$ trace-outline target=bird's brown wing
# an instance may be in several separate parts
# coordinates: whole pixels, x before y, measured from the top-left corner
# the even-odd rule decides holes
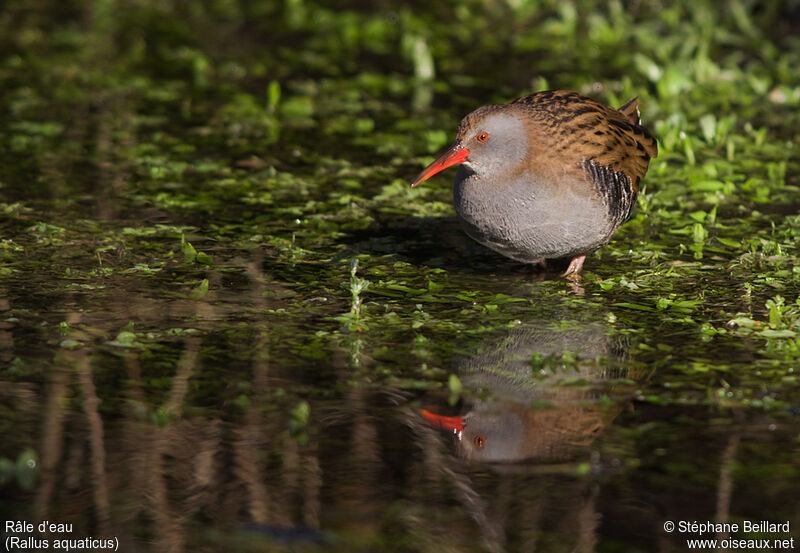
[[[651,158],[657,156],[657,144],[655,139],[643,126],[632,123],[632,116],[638,115],[637,99],[628,102],[619,110],[615,110],[578,93],[566,91],[544,91],[520,98],[511,103],[525,105],[531,117],[537,119],[552,139],[552,147],[556,154],[573,150],[581,156],[576,162],[590,161],[615,173],[622,172],[630,178],[635,194],[638,190],[639,180],[645,175]]]
[[[520,98],[511,103],[524,105],[527,112],[544,131],[552,155],[570,156],[594,185],[594,190],[608,208],[609,220],[618,225],[629,217],[639,191],[639,182],[648,169],[650,158],[657,156],[657,142],[647,130],[639,124],[638,102],[635,98],[616,110],[577,93],[566,91],[545,91]]]

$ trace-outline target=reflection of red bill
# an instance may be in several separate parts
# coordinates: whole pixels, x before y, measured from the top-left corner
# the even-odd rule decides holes
[[[432,425],[452,432],[460,436],[463,430],[463,418],[456,416],[446,416],[434,414],[426,409],[420,409],[420,414]]]

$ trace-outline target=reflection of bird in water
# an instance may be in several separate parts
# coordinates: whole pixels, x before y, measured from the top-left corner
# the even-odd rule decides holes
[[[599,324],[589,324],[579,327],[560,330],[540,325],[517,328],[486,352],[455,362],[455,368],[464,383],[474,390],[488,392],[488,398],[469,401],[469,411],[462,416],[446,417],[423,409],[422,414],[433,425],[452,431],[458,435],[458,454],[464,458],[491,463],[511,463],[526,460],[556,461],[572,457],[594,440],[622,409],[620,402],[600,401],[601,397],[617,387],[612,382],[619,378],[631,378],[630,370],[624,364],[628,346],[623,336],[608,336],[606,327]]]

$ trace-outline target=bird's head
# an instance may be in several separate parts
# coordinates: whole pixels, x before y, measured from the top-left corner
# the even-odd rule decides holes
[[[437,159],[427,167],[411,182],[412,188],[441,171],[456,164],[462,164],[471,172],[482,174],[501,174],[515,170],[525,160],[528,150],[528,135],[523,116],[514,105],[492,105],[482,107],[466,116],[459,125],[455,142]]]

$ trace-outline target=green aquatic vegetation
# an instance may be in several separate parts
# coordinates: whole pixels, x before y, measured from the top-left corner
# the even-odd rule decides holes
[[[348,313],[339,317],[340,321],[347,322],[350,330],[362,330],[362,292],[366,291],[370,285],[370,281],[357,276],[358,264],[358,258],[354,258],[350,264],[350,278],[348,283],[342,283],[342,287],[350,291],[351,297],[350,309]]]
[[[211,263],[211,257],[203,252],[199,252],[193,247],[191,243],[186,240],[184,235],[181,235],[181,246],[184,256],[184,262],[189,263],[198,262],[196,263],[207,265]]]
[[[767,320],[762,321],[748,317],[742,314],[730,320],[727,324],[736,329],[738,334],[745,335],[754,334],[766,338],[795,338],[800,330],[800,298],[793,304],[787,304],[782,296],[778,295],[766,300],[765,307],[767,315]]]

